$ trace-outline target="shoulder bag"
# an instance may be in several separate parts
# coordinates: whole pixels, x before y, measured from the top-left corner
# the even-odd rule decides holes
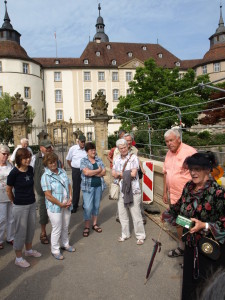
[[[121,179],[122,178],[120,178],[118,183],[111,183],[110,189],[110,193],[109,198],[111,200],[117,200],[119,199],[120,187],[119,183]],[[129,158],[129,159],[128,158],[123,167],[123,169],[122,171],[123,173],[125,169],[128,162],[132,155],[132,153]]]

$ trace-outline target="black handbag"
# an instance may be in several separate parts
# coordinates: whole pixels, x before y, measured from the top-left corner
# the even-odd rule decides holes
[[[215,260],[219,259],[220,255],[221,255],[221,251],[219,243],[213,239],[208,237],[201,237],[198,243],[199,249],[199,251],[207,257],[213,260]]]
[[[140,167],[139,166],[138,173],[139,179],[142,179],[143,175],[143,173]]]

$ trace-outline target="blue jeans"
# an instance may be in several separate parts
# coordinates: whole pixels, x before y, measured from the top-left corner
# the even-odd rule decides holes
[[[91,216],[98,216],[99,212],[100,203],[102,196],[102,187],[100,186],[98,187],[91,187],[90,192],[87,192],[83,191],[83,199],[84,217],[85,221],[90,220],[91,218]]]

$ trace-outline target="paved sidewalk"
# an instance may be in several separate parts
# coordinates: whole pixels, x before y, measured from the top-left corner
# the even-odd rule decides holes
[[[18,267],[14,264],[15,256],[11,246],[6,243],[4,249],[0,251],[0,299],[56,299],[79,299],[143,299],[162,300],[166,299],[175,300],[180,300],[182,271],[179,265],[183,258],[168,258],[167,254],[169,250],[176,246],[176,242],[165,232],[161,233],[162,251],[156,255],[150,279],[144,286],[146,272],[153,248],[152,238],[158,238],[160,227],[149,219],[147,220],[146,229],[147,238],[143,246],[138,246],[132,229],[132,238],[122,243],[116,242],[120,234],[120,224],[115,222],[116,206],[116,201],[108,201],[108,191],[105,191],[100,210],[99,223],[104,231],[100,234],[91,230],[89,238],[82,237],[83,223],[83,212],[81,207],[76,214],[72,214],[70,228],[70,243],[77,248],[75,253],[64,253],[65,257],[64,261],[57,261],[50,255],[50,246],[41,244],[39,240],[40,231],[38,223],[33,244],[34,248],[44,255],[40,258],[26,258],[31,263],[31,267],[25,270]],[[49,235],[52,227],[48,225]]]

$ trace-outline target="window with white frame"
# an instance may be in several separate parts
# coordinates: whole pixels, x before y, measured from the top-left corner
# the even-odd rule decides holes
[[[98,72],[98,81],[104,81],[105,79],[105,72]]]
[[[85,101],[90,101],[91,99],[91,90],[89,89],[85,89],[84,93]]]
[[[132,79],[132,72],[126,72],[126,81],[131,81]]]
[[[113,89],[113,99],[114,101],[118,101],[119,97],[119,90],[117,89]]]
[[[62,102],[62,90],[55,90],[55,102]]]
[[[29,72],[29,64],[27,63],[23,63],[23,72],[24,74],[28,74]]]
[[[4,87],[0,86],[0,97],[4,96],[3,95],[3,88]]]
[[[2,72],[2,62],[0,60],[0,72]]]
[[[220,72],[220,63],[214,63],[214,72]]]
[[[24,98],[29,99],[31,98],[31,92],[30,87],[24,87]]]
[[[118,81],[118,72],[112,72],[112,81]]]
[[[132,52],[128,52],[128,57],[132,57],[133,55],[133,53]]]
[[[100,56],[100,51],[97,51],[96,54],[96,56]]]
[[[89,72],[84,72],[84,81],[91,81],[91,73]]]
[[[63,111],[61,110],[56,110],[56,120],[63,120]]]
[[[89,119],[90,116],[91,118],[91,109],[86,109],[85,112],[85,118],[88,119]]]
[[[207,65],[203,65],[205,66],[202,66],[202,74],[207,74]]]
[[[116,65],[117,64],[116,60],[112,60],[112,65]]]
[[[90,63],[89,62],[88,59],[85,59],[84,61],[84,65],[85,63],[86,65]]]
[[[91,142],[92,140],[92,132],[87,132],[87,141]]]
[[[61,72],[54,72],[54,81],[62,81],[61,74]]]

